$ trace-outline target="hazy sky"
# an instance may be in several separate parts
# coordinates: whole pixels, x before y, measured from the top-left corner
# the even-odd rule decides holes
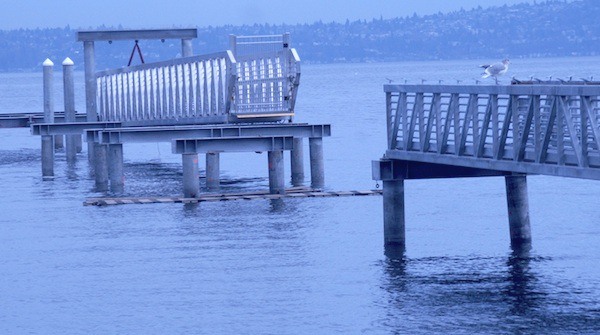
[[[100,25],[113,26],[122,25],[126,28],[151,28],[184,27],[233,24],[234,25],[260,23],[280,24],[311,23],[318,20],[343,22],[347,19],[354,20],[358,19],[387,18],[416,14],[428,14],[440,11],[445,12],[462,8],[469,9],[480,5],[484,7],[533,1],[523,0],[335,0],[212,0],[84,0],[0,0],[0,29],[59,27],[69,25],[73,28],[94,28]]]

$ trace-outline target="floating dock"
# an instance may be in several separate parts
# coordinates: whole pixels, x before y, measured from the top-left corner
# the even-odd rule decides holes
[[[335,197],[360,196],[367,196],[382,195],[382,190],[348,191],[322,191],[309,188],[292,188],[287,190],[282,194],[270,194],[269,190],[245,193],[204,193],[195,198],[177,197],[146,197],[124,198],[89,198],[84,202],[84,206],[109,206],[114,205],[137,204],[172,203],[194,203],[242,200],[271,199],[270,200],[286,198],[312,198]]]

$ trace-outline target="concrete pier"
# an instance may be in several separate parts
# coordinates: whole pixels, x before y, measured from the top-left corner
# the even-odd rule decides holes
[[[96,190],[100,192],[107,191],[109,183],[108,171],[107,152],[107,145],[101,144],[94,144],[93,150],[94,154],[94,171]]]
[[[293,186],[299,186],[303,184],[305,176],[304,175],[304,161],[303,138],[293,138],[293,150],[290,151],[291,171],[291,181]]]
[[[123,192],[124,188],[124,182],[123,159],[123,144],[109,144],[108,147],[108,172],[110,184],[110,190],[114,192]]]
[[[269,182],[269,189],[271,194],[283,194],[285,191],[284,166],[283,151],[276,150],[278,151],[268,151],[268,160]]]
[[[205,155],[206,157],[206,187],[209,189],[220,189],[220,154],[217,152],[210,152]]]
[[[511,243],[511,247],[515,250],[529,250],[531,247],[532,240],[529,215],[529,211],[526,175],[513,175],[509,176],[505,176],[506,192]]]
[[[405,248],[405,217],[404,194],[404,179],[398,179],[394,180],[383,180],[383,205],[384,227],[384,244],[403,249]]]
[[[310,137],[309,140],[310,167],[311,171],[311,184],[313,188],[324,188],[324,170],[323,147],[323,139],[320,137]]]
[[[199,180],[198,157],[198,153],[183,153],[182,156],[183,180],[183,192],[185,198],[192,198],[196,197],[199,193]]]
[[[67,122],[76,122],[74,79],[73,73],[74,63],[68,56],[63,62],[63,84],[65,120]],[[65,135],[65,146],[67,163],[71,164],[75,163],[78,150],[78,148],[81,144],[81,135]]]

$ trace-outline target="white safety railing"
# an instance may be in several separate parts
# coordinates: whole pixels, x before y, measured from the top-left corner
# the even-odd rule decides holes
[[[208,55],[196,56],[106,71],[97,73],[97,98],[99,121],[118,121],[141,125],[159,121],[172,124],[187,123],[212,117],[227,116],[230,110],[231,97],[237,77],[235,59],[230,51]]]
[[[596,174],[588,171],[600,168],[600,86],[537,85],[486,86],[432,85],[384,85],[387,96],[388,150],[405,152],[402,157],[448,164],[460,162],[466,166],[481,166],[478,162],[485,162],[487,168],[549,173],[559,175],[591,177],[596,178]],[[567,174],[561,167],[573,167]],[[540,165],[554,167],[541,169]]]

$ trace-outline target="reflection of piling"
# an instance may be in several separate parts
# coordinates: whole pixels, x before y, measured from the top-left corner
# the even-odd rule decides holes
[[[44,119],[44,123],[54,123],[53,79],[53,63],[50,59],[46,59],[43,64],[43,97]],[[43,135],[41,140],[42,162],[42,175],[44,179],[52,179],[54,175],[54,139],[52,135]]]

